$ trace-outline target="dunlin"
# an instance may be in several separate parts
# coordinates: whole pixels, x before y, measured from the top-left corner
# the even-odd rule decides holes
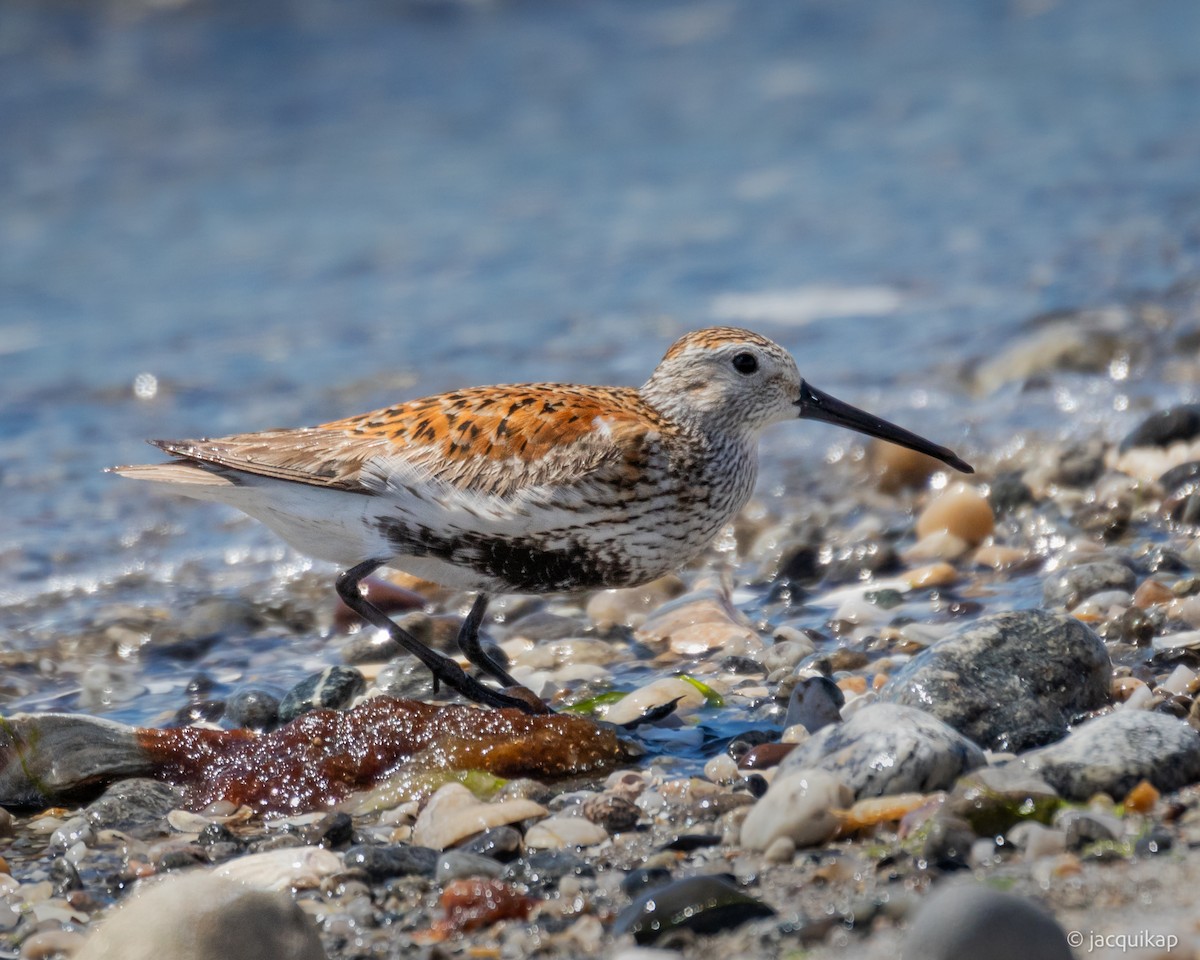
[[[950,450],[829,396],[806,383],[789,353],[769,339],[745,330],[719,327],[686,334],[673,345],[641,388],[542,384],[489,386],[459,390],[308,428],[273,430],[218,438],[152,442],[174,458],[173,462],[113,468],[121,475],[162,484],[183,495],[227,503],[266,524],[301,553],[341,565],[336,589],[347,605],[420,659],[435,677],[470,700],[491,706],[546,709],[480,647],[478,631],[491,592],[546,593],[639,585],[678,568],[702,550],[747,501],[756,482],[758,433],[769,424],[801,418],[825,421],[926,453],[965,473],[973,469]],[[450,586],[479,592],[457,640],[468,660],[507,688],[507,692],[490,687],[404,631],[360,592],[362,578],[385,565]]]

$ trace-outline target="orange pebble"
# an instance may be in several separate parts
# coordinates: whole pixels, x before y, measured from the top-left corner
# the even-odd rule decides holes
[[[435,924],[435,929],[453,932],[477,930],[504,919],[526,920],[536,904],[536,900],[521,893],[516,887],[498,880],[481,878],[469,878],[450,881],[445,887],[439,901],[447,916]]]
[[[917,589],[934,588],[952,584],[958,579],[958,575],[953,566],[945,562],[937,562],[907,571],[903,576],[912,588]]]
[[[963,484],[958,484],[940,494],[925,507],[917,521],[916,530],[919,539],[940,531],[948,531],[974,547],[991,535],[994,529],[994,514],[986,498],[976,490]]]
[[[917,488],[923,486],[933,474],[945,468],[939,461],[925,454],[883,441],[871,441],[868,452],[870,463],[878,475],[878,487],[885,492],[893,493],[906,488]]]
[[[1130,676],[1114,677],[1110,688],[1113,699],[1118,702],[1125,702],[1138,689],[1146,686],[1145,682],[1135,677]]]
[[[1148,813],[1153,809],[1159,798],[1160,794],[1158,790],[1146,780],[1142,780],[1127,794],[1124,804],[1126,811],[1144,814]]]
[[[868,681],[864,676],[854,675],[853,676],[845,677],[837,681],[837,686],[844,691],[859,694],[865,693],[868,687]]]
[[[1153,579],[1147,579],[1140,584],[1133,594],[1133,606],[1144,609],[1157,604],[1169,602],[1175,598],[1174,594],[1168,587]]]

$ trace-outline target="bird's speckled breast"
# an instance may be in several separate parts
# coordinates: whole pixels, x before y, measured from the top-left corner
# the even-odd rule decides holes
[[[430,530],[399,518],[385,516],[378,519],[380,533],[399,557],[426,557],[474,574],[474,587],[495,592],[539,593],[637,586],[677,569],[701,552],[746,503],[755,485],[757,461],[752,443],[715,444],[693,438],[677,443],[666,437],[661,448],[647,450],[643,469],[621,487],[598,483],[591,498],[566,498],[560,507],[562,520],[550,530],[512,535],[484,534],[474,530]]]

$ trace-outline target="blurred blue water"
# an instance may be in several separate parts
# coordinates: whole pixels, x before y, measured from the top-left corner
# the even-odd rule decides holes
[[[865,303],[826,323],[771,313],[745,321],[791,346],[817,383],[856,400],[921,382],[936,398],[909,422],[955,442],[954,420],[935,412],[960,402],[952,385],[928,375],[1003,346],[1019,323],[1038,311],[1107,302],[1196,273],[1200,256],[1200,6],[1192,0],[1045,0],[801,2],[591,0],[587,3],[281,0],[152,6],[9,1],[0,6],[0,463],[5,596],[22,597],[47,580],[136,563],[127,546],[146,527],[200,508],[153,507],[99,470],[146,456],[144,436],[185,436],[315,422],[458,384],[539,379],[639,383],[676,333],[730,316],[729,296],[830,287],[868,292]],[[219,559],[231,533],[200,527],[175,540],[175,549]],[[156,376],[158,391],[139,400],[132,386],[142,372]]]

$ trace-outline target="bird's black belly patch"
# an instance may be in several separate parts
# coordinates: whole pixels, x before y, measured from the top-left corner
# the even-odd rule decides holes
[[[507,591],[537,593],[601,588],[628,585],[632,572],[629,564],[611,554],[603,555],[579,542],[571,542],[569,546],[551,548],[532,538],[506,538],[485,536],[468,532],[449,537],[397,520],[382,518],[378,528],[399,556],[430,557],[471,570],[504,586]]]

